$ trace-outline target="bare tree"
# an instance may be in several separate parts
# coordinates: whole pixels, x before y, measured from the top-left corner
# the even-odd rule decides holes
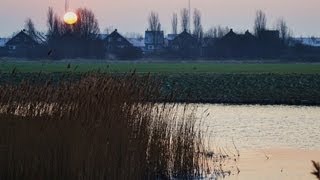
[[[52,35],[54,26],[54,12],[52,7],[49,7],[48,10],[47,15],[47,19],[48,33],[47,33],[49,36]]]
[[[75,33],[76,34],[80,35],[82,38],[91,39],[95,39],[99,37],[99,35],[100,31],[98,22],[93,12],[92,11],[85,8],[81,8],[76,11],[78,17],[78,21],[75,25],[74,29]]]
[[[152,11],[149,16],[148,18],[149,30],[152,31],[160,31],[161,29],[161,25],[158,13],[157,13],[153,11]]]
[[[193,34],[196,38],[200,40],[201,39],[203,35],[203,31],[201,19],[201,12],[197,9],[194,10],[193,23],[194,27]]]
[[[36,31],[35,26],[32,20],[33,19],[28,18],[25,22],[25,29],[31,37],[36,38]]]
[[[189,10],[185,8],[181,10],[181,30],[184,31],[190,31],[190,24],[189,19],[190,21],[189,14]]]
[[[229,31],[230,33],[230,28],[226,26],[227,27],[218,26],[217,29],[217,38],[221,38],[227,34]]]
[[[266,26],[267,22],[266,14],[261,10],[258,10],[256,13],[254,24],[254,29],[255,35],[258,35],[259,32],[265,30],[266,30]]]
[[[104,29],[104,33],[109,34],[110,34],[116,29],[112,26],[109,26]]]
[[[211,38],[217,38],[217,28],[215,27],[211,27],[211,28],[207,30],[204,34],[204,37]]]
[[[172,34],[177,34],[178,32],[178,15],[175,13],[173,13],[172,19],[171,24],[172,22]]]
[[[286,21],[282,18],[281,18],[277,20],[276,28],[279,32],[280,33],[280,37],[285,44],[288,43],[289,39],[290,39],[291,33],[287,25]]]

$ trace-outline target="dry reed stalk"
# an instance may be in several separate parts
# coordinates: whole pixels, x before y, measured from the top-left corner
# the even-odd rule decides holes
[[[72,82],[62,82],[56,86],[49,83],[42,85],[31,85],[26,82],[16,86],[0,86],[0,179],[62,179],[113,179],[152,179],[193,178],[207,175],[212,172],[206,172],[209,159],[198,152],[205,152],[201,130],[196,128],[196,122],[193,112],[189,113],[186,108],[182,114],[178,116],[174,105],[164,103],[160,105],[152,101],[159,96],[159,85],[149,76],[140,77],[133,74],[122,77],[116,77],[108,75],[96,74],[83,77],[80,81]]]
[[[312,161],[312,163],[314,167],[314,171],[310,173],[312,174],[318,179],[320,180],[320,163],[318,162]]]

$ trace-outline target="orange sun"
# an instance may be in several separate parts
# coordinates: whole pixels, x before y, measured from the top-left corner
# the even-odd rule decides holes
[[[67,24],[72,25],[76,23],[78,19],[77,15],[75,15],[77,14],[71,11],[70,11],[66,13],[65,14],[63,18],[64,22]]]

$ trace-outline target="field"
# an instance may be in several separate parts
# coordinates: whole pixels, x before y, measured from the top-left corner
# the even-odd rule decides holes
[[[320,64],[262,64],[254,63],[250,64],[246,63],[218,63],[198,62],[194,63],[188,62],[155,62],[151,63],[145,62],[102,62],[85,60],[61,61],[56,62],[44,61],[7,61],[0,61],[0,85],[13,83],[18,84],[24,80],[39,83],[44,83],[49,80],[52,82],[59,82],[66,79],[73,81],[78,79],[87,72],[97,72],[110,73],[115,75],[134,71],[139,74],[150,73],[162,82],[162,97],[157,100],[167,101],[167,97],[171,92],[175,91],[176,93],[174,101],[179,102],[212,103],[258,104],[269,104],[320,105]],[[41,71],[41,76],[38,75]]]
[[[11,61],[7,60],[5,61],[0,61],[0,73],[6,73],[19,72],[24,73],[41,72],[45,73],[64,72],[70,72],[83,73],[93,71],[117,73],[129,72],[134,70],[138,73],[161,73],[165,74],[178,73],[214,73],[225,74],[223,73],[231,74],[259,74],[264,73],[287,74],[320,74],[320,64],[262,64],[254,63],[250,64],[244,63],[245,64],[237,63],[218,63],[198,62],[194,63],[188,62],[159,62],[151,63],[143,62],[145,63],[131,62],[101,62],[93,61],[95,62],[85,61],[71,61],[69,62],[65,61],[61,62],[43,61]]]

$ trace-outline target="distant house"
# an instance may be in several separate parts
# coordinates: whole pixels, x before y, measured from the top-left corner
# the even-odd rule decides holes
[[[225,58],[249,58],[268,57],[272,57],[280,54],[281,49],[281,42],[279,36],[279,32],[277,31],[265,30],[258,33],[258,36],[255,36],[248,31],[242,34],[237,34],[232,29],[226,35],[219,39],[215,45],[215,56]]]
[[[198,41],[198,39],[194,37],[189,33],[185,30],[174,38],[173,40],[169,42],[169,48],[171,53],[176,56],[183,58],[187,58],[199,56],[200,52],[201,45]]]
[[[9,39],[7,38],[0,38],[0,48],[4,48]]]
[[[6,56],[7,55],[7,51],[5,47],[5,45],[9,39],[7,38],[0,38],[0,57]]]
[[[37,57],[41,54],[45,53],[43,48],[42,48],[46,41],[46,37],[39,33],[32,35],[29,34],[26,30],[22,30],[6,42],[5,46],[7,50],[7,52],[9,56],[20,57]]]
[[[258,39],[247,30],[244,34],[238,34],[236,33],[231,29],[229,33],[228,33],[218,41],[217,46],[217,52],[218,56],[229,58],[240,57],[254,57],[258,55],[257,51]]]
[[[261,30],[263,31],[259,31],[258,34],[258,38],[263,41],[266,42],[278,42],[280,39],[280,32],[277,30]]]
[[[149,30],[145,31],[145,52],[148,53],[159,52],[163,50],[164,49],[165,41],[164,36],[164,32],[162,31],[147,31]]]
[[[145,51],[145,42],[144,38],[128,38],[128,41],[136,48],[140,49],[141,51]]]
[[[141,56],[141,51],[133,46],[129,41],[120,34],[118,32],[116,28],[113,32],[104,39],[106,50],[106,54],[107,58],[112,59],[124,59],[137,58]]]
[[[301,44],[307,46],[316,47],[320,47],[320,38],[316,37],[301,37],[299,38],[295,38],[293,39],[293,43],[291,45]]]
[[[167,47],[165,48],[169,47],[170,42],[175,39],[178,35],[179,34],[168,34],[165,39],[164,47]]]
[[[264,57],[270,57],[270,58],[279,56],[280,55],[282,50],[285,46],[281,40],[280,37],[280,32],[277,30],[263,30],[259,32],[258,33],[258,37],[260,49],[260,55]]]

